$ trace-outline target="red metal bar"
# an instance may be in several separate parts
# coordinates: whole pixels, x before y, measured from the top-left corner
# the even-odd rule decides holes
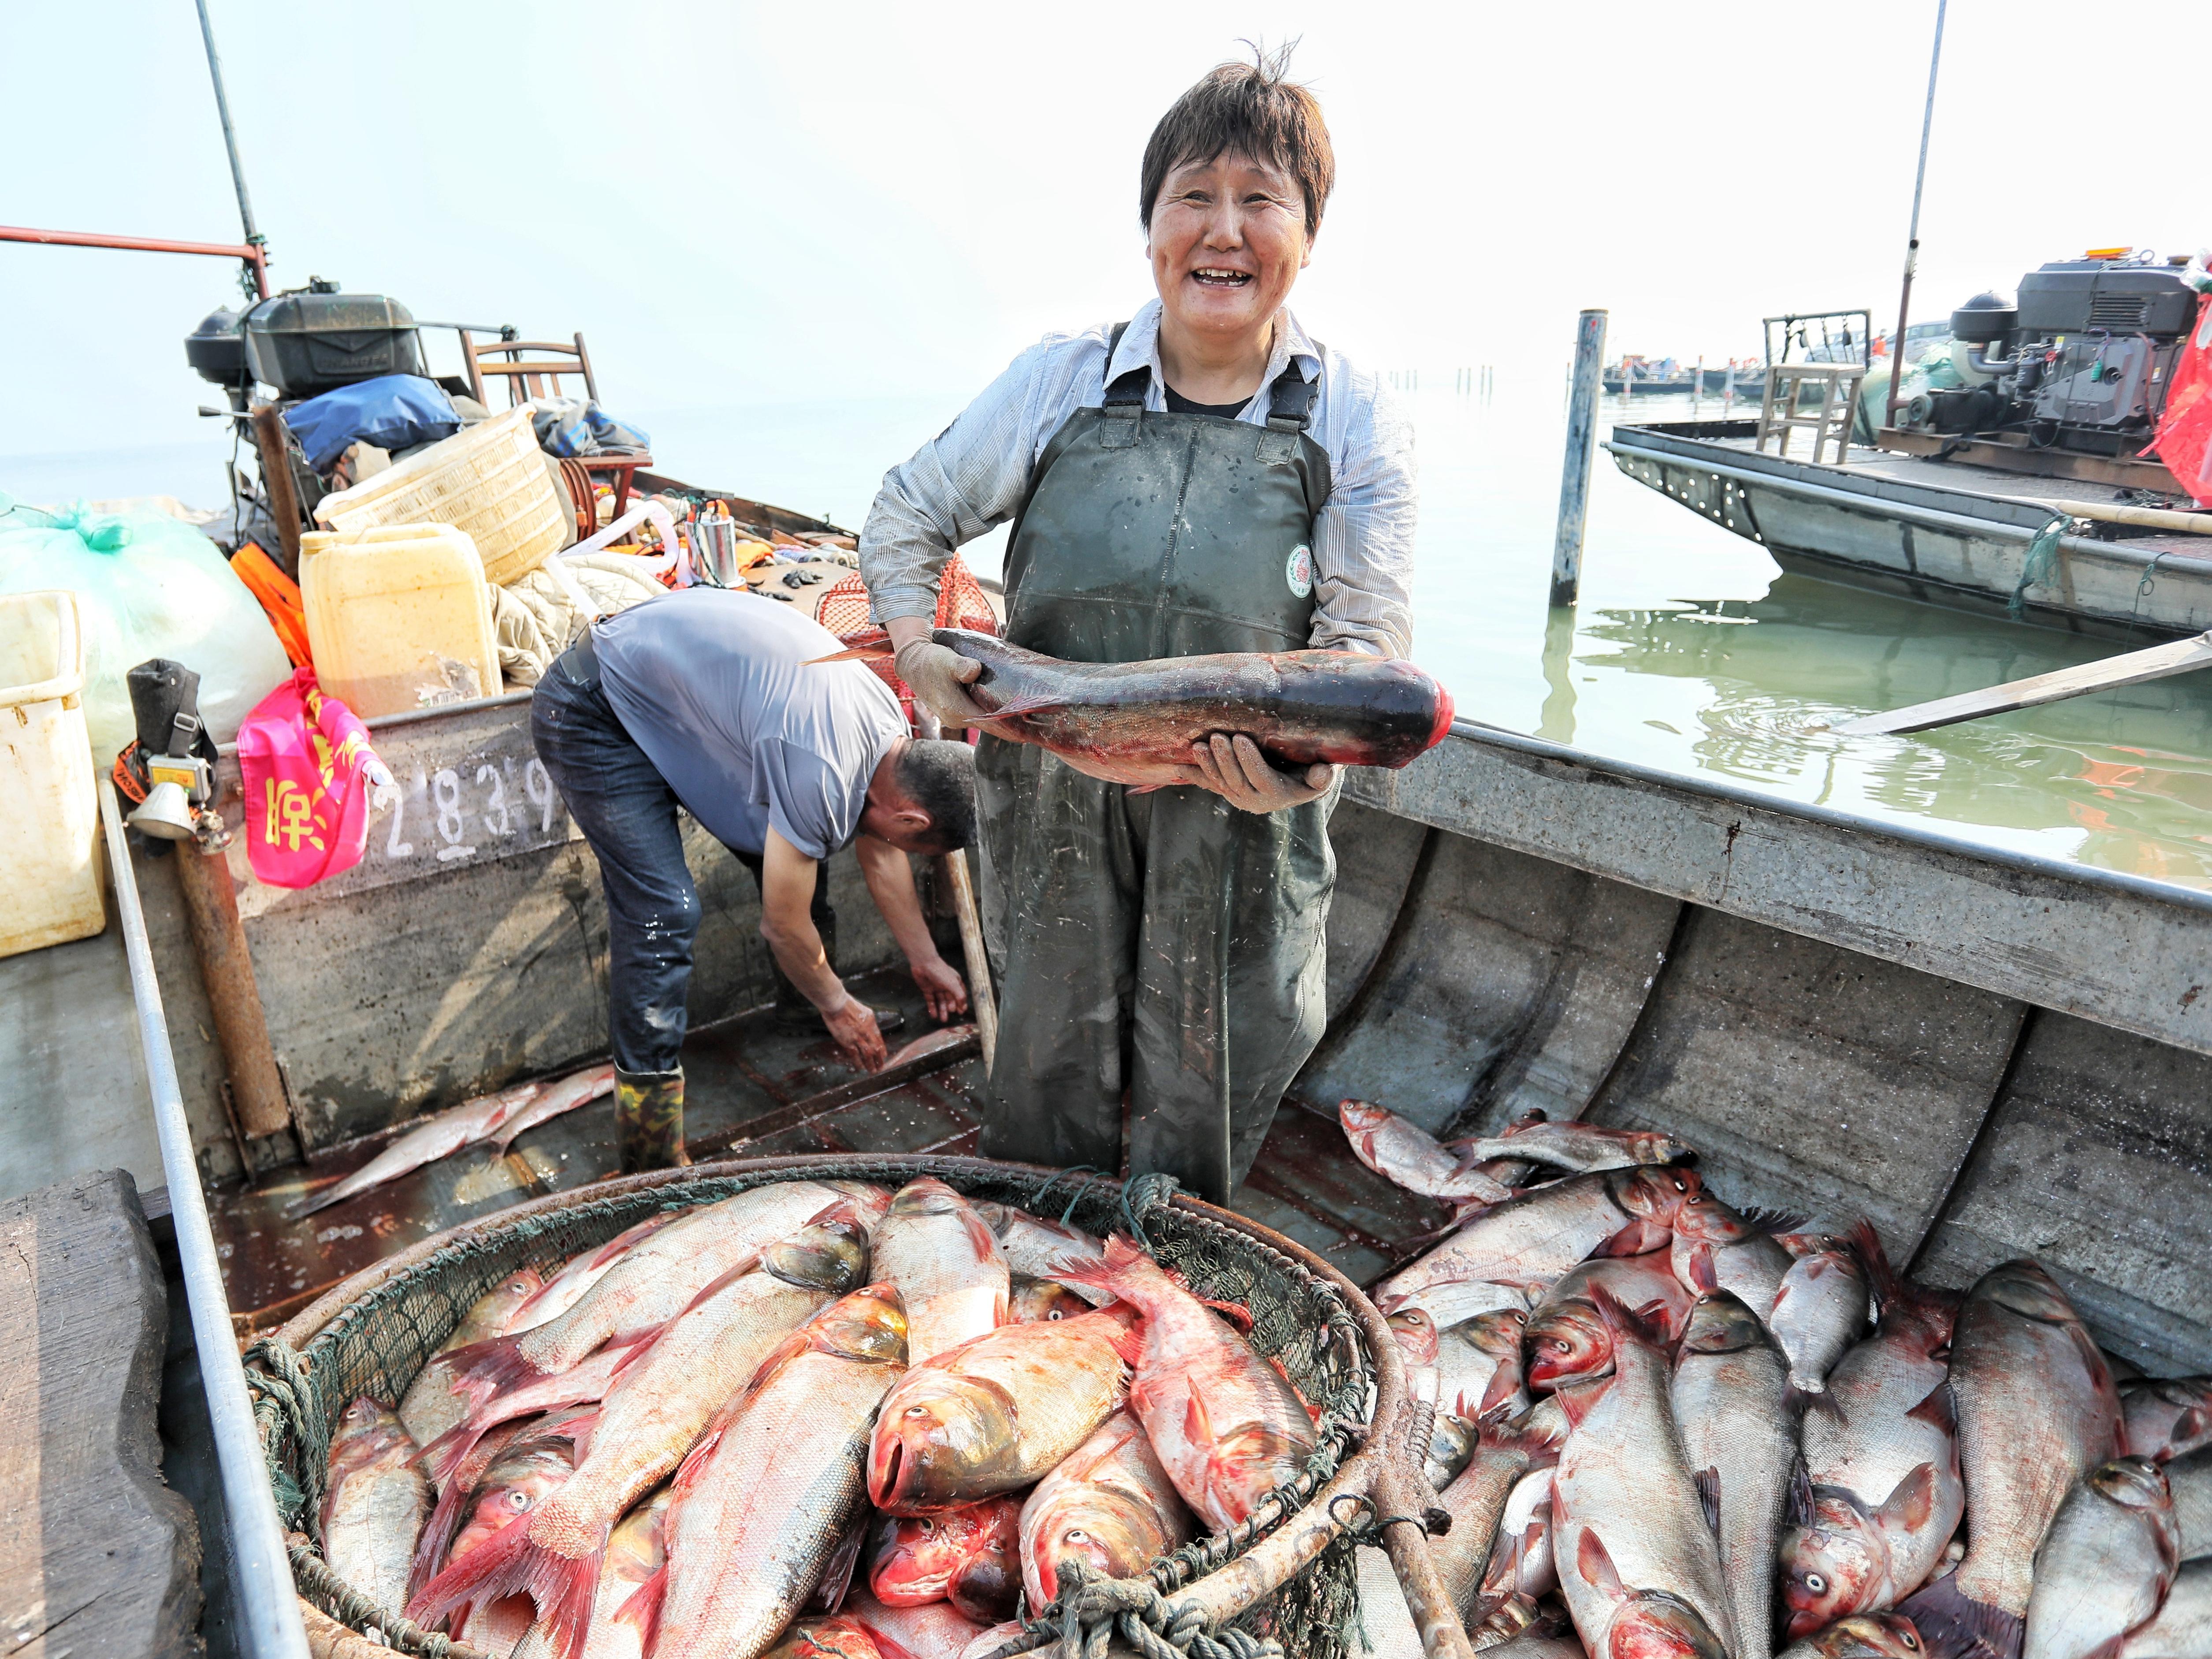
[[[100,247],[198,255],[239,259],[252,265],[258,295],[267,297],[265,250],[256,244],[222,244],[116,235],[111,234],[40,229],[0,225],[0,240],[47,245]]]

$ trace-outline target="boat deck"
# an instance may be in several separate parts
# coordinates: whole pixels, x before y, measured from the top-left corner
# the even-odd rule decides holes
[[[249,1185],[234,1184],[211,1194],[210,1212],[240,1336],[271,1329],[337,1281],[438,1231],[546,1194],[573,1188],[616,1171],[612,1103],[608,1097],[522,1134],[504,1158],[490,1145],[474,1146],[296,1222],[284,1213],[305,1192],[327,1186],[367,1162],[410,1126],[360,1139]],[[983,1075],[972,1036],[874,1078],[848,1066],[821,1030],[779,1030],[770,1011],[759,1008],[692,1033],[684,1049],[687,1141],[695,1159],[844,1152],[973,1154],[981,1119]],[[1357,1282],[1366,1283],[1447,1219],[1447,1208],[1394,1188],[1352,1159],[1332,1109],[1287,1099],[1255,1169],[1234,1203],[1238,1211],[1317,1251]],[[862,1000],[904,1013],[907,1024],[889,1037],[892,1053],[933,1029],[906,975],[885,971],[852,981]]]

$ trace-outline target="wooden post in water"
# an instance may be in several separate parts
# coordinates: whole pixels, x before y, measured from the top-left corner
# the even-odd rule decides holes
[[[1550,604],[1556,608],[1576,604],[1595,446],[1595,433],[1608,313],[1605,309],[1587,309],[1580,313],[1569,401],[1566,444],[1552,574]]]

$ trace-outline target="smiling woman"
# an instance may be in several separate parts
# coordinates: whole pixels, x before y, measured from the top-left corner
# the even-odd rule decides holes
[[[1414,502],[1411,432],[1373,376],[1306,336],[1285,302],[1310,252],[1334,179],[1331,141],[1312,92],[1290,82],[1283,54],[1216,68],[1182,96],[1155,128],[1141,161],[1139,207],[1156,295],[1125,323],[1049,337],[1020,357],[939,436],[887,476],[860,541],[862,570],[907,683],[953,726],[983,722],[966,691],[981,667],[931,640],[938,575],[951,548],[1013,519],[1005,568],[1010,641],[1050,656],[1091,664],[1318,647],[1406,655]],[[1118,1170],[1127,1091],[1130,1171],[1170,1173],[1207,1198],[1224,1201],[1256,1154],[1281,1094],[1321,1035],[1324,926],[1335,873],[1326,830],[1339,779],[1329,764],[1276,772],[1249,734],[1230,729],[1192,744],[1181,783],[1137,791],[1079,774],[1041,749],[984,737],[975,761],[986,931],[1005,999],[982,1145],[990,1156]]]

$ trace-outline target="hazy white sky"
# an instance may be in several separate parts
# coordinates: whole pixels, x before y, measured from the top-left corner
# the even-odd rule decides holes
[[[1295,65],[1322,97],[1339,154],[1339,191],[1293,303],[1323,338],[1381,367],[1547,362],[1565,354],[1578,307],[1609,306],[1614,352],[1751,354],[1765,313],[1864,304],[1893,318],[1935,0],[1332,6],[1215,0],[1095,6],[846,3],[808,6],[601,0],[210,0],[254,202],[283,287],[317,274],[403,299],[419,317],[517,324],[528,334],[586,332],[610,404],[648,411],[714,402],[932,395],[951,410],[1041,331],[1125,315],[1150,293],[1133,203],[1142,143],[1170,99],[1245,37],[1302,37]],[[2114,51],[2089,53],[2081,0],[1954,0],[1929,174],[1918,317],[2094,244],[2186,251],[2212,238],[2183,65],[2201,62],[2212,25],[2196,0],[2135,0]],[[0,222],[219,240],[239,234],[191,0],[102,0],[40,7],[0,5],[0,137],[9,159]],[[200,435],[180,337],[233,288],[212,261],[0,245],[0,382],[9,395],[0,453],[154,444]]]

